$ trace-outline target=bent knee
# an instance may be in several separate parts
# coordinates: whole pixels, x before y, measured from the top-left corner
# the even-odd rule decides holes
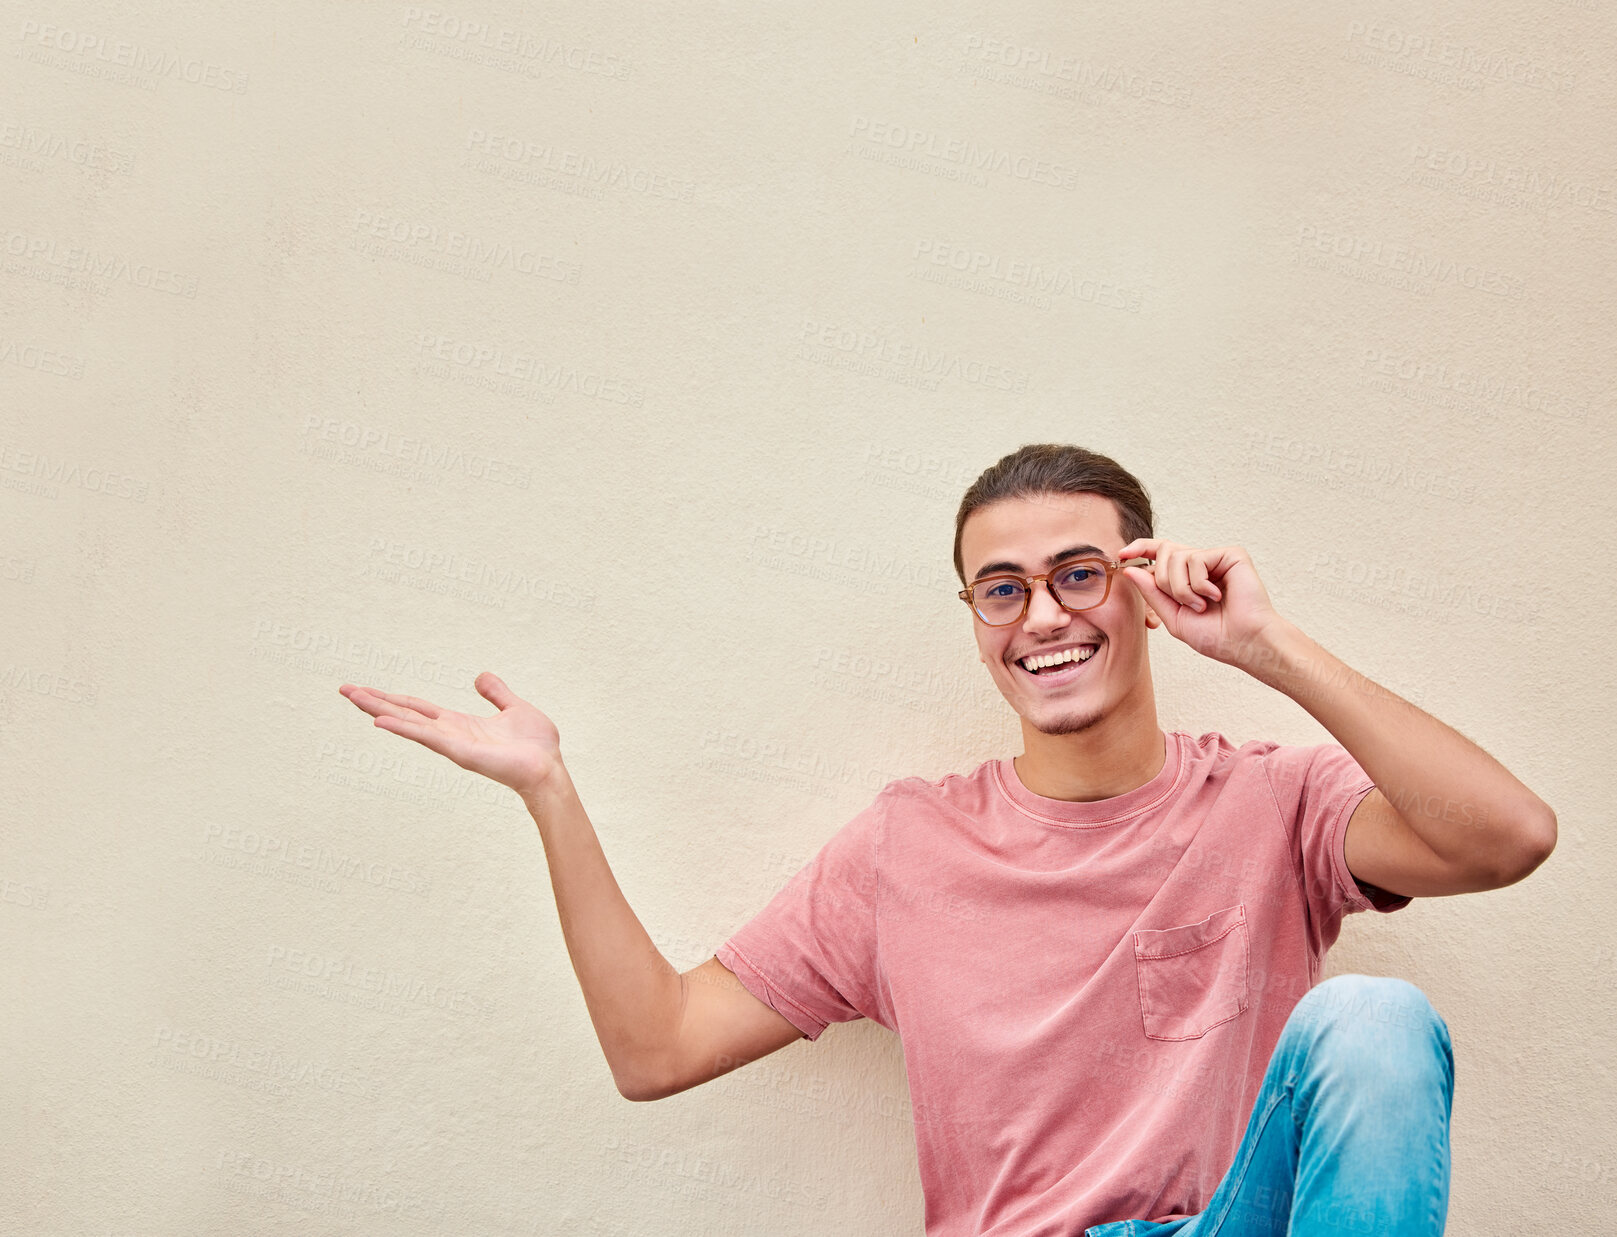
[[[1383,1094],[1393,1098],[1426,1092],[1451,1098],[1456,1070],[1449,1028],[1420,988],[1401,978],[1348,974],[1329,978],[1308,991],[1294,1008],[1281,1035],[1289,1051],[1331,1063],[1330,1073],[1351,1080],[1363,1092]]]
[[[1447,1040],[1447,1026],[1422,990],[1407,980],[1390,976],[1374,976],[1354,973],[1334,976],[1314,986],[1298,1002],[1292,1014],[1304,1022],[1327,1021],[1361,1025],[1369,1029],[1401,1028],[1422,1033],[1441,1028],[1443,1038]]]

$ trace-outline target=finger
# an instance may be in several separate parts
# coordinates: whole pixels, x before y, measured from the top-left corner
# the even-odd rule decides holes
[[[1195,610],[1199,611],[1205,608],[1205,603],[1194,591],[1191,585],[1189,570],[1189,563],[1192,556],[1188,553],[1179,553],[1174,556],[1169,568],[1169,590],[1177,601]]]
[[[358,688],[348,696],[351,702],[373,716],[385,715],[417,721],[437,719],[441,711],[428,702],[411,697],[395,695],[364,688]],[[412,701],[433,711],[425,714],[402,701]]]
[[[1148,605],[1166,620],[1176,614],[1180,608],[1174,600],[1157,587],[1151,569],[1130,567],[1123,569],[1122,573],[1138,590]]]
[[[1205,551],[1202,556],[1209,580],[1209,585],[1214,592],[1215,598],[1221,600],[1223,595],[1221,583],[1236,566],[1250,561],[1239,546],[1230,546]]]
[[[339,689],[340,693],[352,703],[363,709],[369,702],[373,707],[377,696],[371,689],[349,684],[343,684]]]
[[[1221,598],[1221,591],[1218,586],[1212,583],[1208,576],[1207,563],[1199,557],[1191,561],[1191,581],[1194,588],[1201,594],[1217,600]]]
[[[1215,588],[1208,579],[1206,567],[1200,556],[1192,556],[1188,563],[1188,580],[1189,586],[1195,596],[1195,607],[1198,611],[1206,609],[1204,597],[1212,595],[1207,591]]]
[[[1170,545],[1165,545],[1162,552],[1151,569],[1156,587],[1166,595],[1173,596],[1178,600],[1174,585],[1176,568],[1180,560],[1180,550]]]
[[[435,752],[454,760],[450,749],[452,744],[442,732],[428,724],[389,714],[377,716],[373,724],[377,727],[410,739]]]
[[[417,697],[365,689],[391,703],[401,707],[410,709],[429,719],[435,719],[440,716],[443,710],[431,702]]]
[[[484,671],[473,682],[477,691],[502,711],[521,701],[497,675]]]
[[[1116,556],[1119,561],[1141,557],[1156,558],[1158,549],[1162,543],[1161,539],[1153,538],[1137,538],[1120,548]]]

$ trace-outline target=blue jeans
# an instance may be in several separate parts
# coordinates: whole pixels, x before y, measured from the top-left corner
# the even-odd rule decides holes
[[[1446,1223],[1450,1174],[1449,1126],[1453,1091],[1453,1056],[1448,1027],[1418,987],[1402,979],[1350,974],[1333,977],[1311,988],[1292,1010],[1274,1049],[1245,1132],[1230,1167],[1205,1209],[1194,1216],[1163,1222],[1127,1218],[1086,1228],[1084,1237],[1343,1237],[1347,1234],[1374,1234],[1378,1237],[1441,1237]]]

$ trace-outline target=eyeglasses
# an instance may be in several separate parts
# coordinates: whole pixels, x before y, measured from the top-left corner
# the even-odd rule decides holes
[[[1044,574],[1027,577],[1006,573],[979,578],[958,594],[985,625],[1001,626],[1019,622],[1026,614],[1034,583],[1042,580],[1055,601],[1065,610],[1075,613],[1102,605],[1107,598],[1113,576],[1122,566],[1151,564],[1153,559],[1141,558],[1120,561],[1096,558],[1070,559]]]

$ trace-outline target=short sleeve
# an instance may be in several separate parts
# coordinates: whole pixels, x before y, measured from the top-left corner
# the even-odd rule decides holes
[[[759,912],[715,950],[715,955],[752,994],[786,1018],[812,1042],[831,1024],[866,1017],[881,1022],[877,1008],[877,926],[878,864],[885,797],[884,793],[831,837],[818,852]]]
[[[1290,833],[1293,853],[1299,860],[1311,917],[1326,935],[1324,946],[1334,941],[1341,916],[1372,909],[1388,914],[1410,904],[1410,896],[1393,894],[1356,881],[1346,864],[1345,841],[1348,822],[1360,802],[1376,785],[1341,744],[1329,743],[1309,746],[1276,746],[1264,756],[1264,766],[1281,815]]]

